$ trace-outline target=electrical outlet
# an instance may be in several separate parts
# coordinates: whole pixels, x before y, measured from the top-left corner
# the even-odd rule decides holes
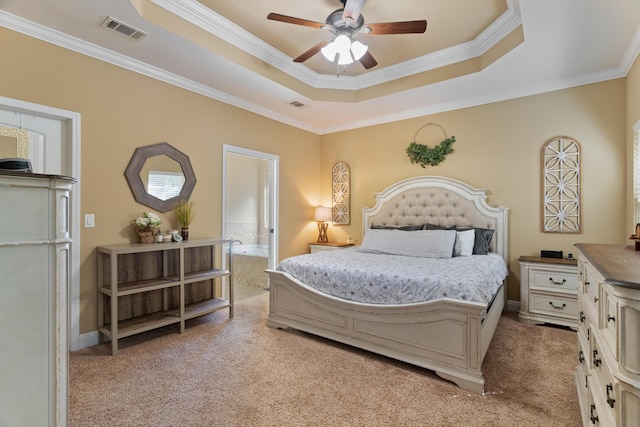
[[[93,214],[85,214],[84,219],[84,224],[85,228],[91,228],[95,227],[95,215]]]

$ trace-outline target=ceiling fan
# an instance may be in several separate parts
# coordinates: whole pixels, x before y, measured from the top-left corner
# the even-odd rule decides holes
[[[347,65],[357,60],[367,69],[377,66],[377,62],[368,50],[367,46],[354,38],[354,34],[379,35],[421,33],[426,32],[427,20],[365,24],[364,18],[360,13],[366,0],[339,0],[344,8],[337,9],[329,15],[324,23],[288,16],[276,13],[269,13],[266,19],[327,30],[335,37],[328,40],[323,40],[292,60],[296,62],[303,62],[320,52],[331,62],[337,61],[338,65]]]

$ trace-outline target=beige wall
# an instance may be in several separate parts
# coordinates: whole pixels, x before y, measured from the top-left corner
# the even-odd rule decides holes
[[[627,204],[626,215],[627,213],[626,229],[629,235],[635,232],[635,225],[638,219],[634,216],[633,175],[634,142],[633,127],[640,119],[640,59],[636,57],[636,61],[628,74],[626,80],[626,130],[627,148],[626,155],[627,159],[626,166],[626,198],[630,203]]]
[[[624,243],[627,230],[625,226],[625,80],[620,79],[607,82],[387,124],[323,136],[321,181],[323,201],[329,201],[331,196],[331,167],[338,161],[345,161],[351,166],[352,184],[352,221],[350,226],[330,226],[329,240],[345,240],[349,236],[361,240],[361,209],[374,203],[373,193],[384,189],[396,181],[417,175],[437,175],[453,177],[477,187],[488,188],[488,203],[509,207],[509,300],[519,300],[519,266],[517,260],[520,255],[539,255],[541,249],[562,250],[566,254],[574,251],[573,244],[579,242]],[[582,145],[582,215],[583,225],[581,234],[554,234],[541,232],[541,148],[550,138],[561,135],[570,136]],[[455,135],[454,151],[437,167],[428,166],[424,169],[410,162],[405,151],[419,127],[430,122],[443,126],[449,136]],[[433,146],[443,139],[443,133],[436,126],[429,126],[418,133],[417,142]]]
[[[96,214],[96,228],[81,230],[81,334],[96,329],[95,246],[129,242],[135,239],[130,221],[148,208],[135,202],[123,175],[135,147],[166,141],[190,156],[198,180],[192,196],[199,209],[190,230],[193,238],[219,235],[221,227],[222,144],[228,144],[279,155],[280,161],[280,258],[306,252],[308,243],[317,237],[317,229],[311,220],[314,206],[331,202],[331,168],[338,160],[350,164],[352,177],[351,226],[330,226],[330,240],[361,239],[361,208],[372,205],[374,193],[401,179],[419,175],[445,175],[489,189],[488,203],[510,207],[510,267],[509,300],[519,300],[518,256],[538,254],[540,249],[555,249],[572,252],[574,242],[624,242],[629,227],[625,226],[625,156],[628,150],[628,122],[640,114],[640,102],[625,104],[626,94],[640,86],[640,72],[635,67],[628,83],[623,79],[403,121],[322,136],[314,135],[117,67],[4,29],[0,29],[0,46],[6,58],[0,88],[2,96],[78,112],[82,114],[81,212]],[[548,234],[540,232],[540,149],[545,142],[560,134],[577,139],[583,147],[583,234]],[[457,138],[453,152],[440,166],[423,168],[410,163],[404,151],[419,127],[429,122],[438,123]],[[420,132],[416,141],[432,145],[442,138],[433,125]],[[164,215],[165,227],[170,223],[170,216]]]
[[[136,147],[166,141],[190,157],[197,180],[191,199],[196,202],[197,212],[190,229],[190,238],[220,236],[221,226],[222,144],[228,144],[278,155],[280,160],[280,221],[283,226],[280,232],[280,256],[285,257],[306,251],[308,239],[301,230],[311,233],[313,225],[309,220],[319,197],[318,175],[320,170],[315,160],[320,156],[320,137],[120,68],[4,29],[0,29],[0,47],[6,60],[0,82],[0,95],[7,97],[81,113],[81,213],[95,213],[96,228],[81,229],[81,334],[94,330],[97,324],[96,295],[95,247],[100,245],[126,243],[136,239],[129,221],[150,209],[135,202],[124,176],[124,171]],[[171,215],[162,215],[165,228],[171,223]]]

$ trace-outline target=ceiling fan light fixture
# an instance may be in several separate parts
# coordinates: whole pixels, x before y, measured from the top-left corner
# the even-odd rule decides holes
[[[345,54],[339,52],[338,55],[338,65],[348,65],[354,62],[353,57],[352,58],[350,51]]]
[[[335,44],[336,48],[339,53],[347,53],[349,50],[351,46],[351,40],[347,35],[341,34],[336,37],[333,42]]]
[[[321,50],[322,55],[330,62],[335,62],[337,56],[339,65],[348,65],[354,62],[354,59],[359,59],[366,52],[367,47],[358,41],[354,52],[354,44],[349,36],[344,34],[339,34],[334,40],[330,42],[324,47]],[[361,55],[358,57],[355,52]]]
[[[352,43],[350,37],[344,34],[340,34],[334,41],[338,55],[338,65],[348,65],[353,63],[353,58],[351,54],[351,47]]]
[[[364,56],[368,49],[368,46],[364,44],[357,40],[354,40],[351,46],[351,52],[353,55],[354,60],[359,60]]]
[[[328,61],[333,62],[335,61],[336,54],[338,53],[335,43],[332,41],[320,50],[322,54]]]

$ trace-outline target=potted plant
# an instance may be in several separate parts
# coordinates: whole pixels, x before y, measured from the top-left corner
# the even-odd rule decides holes
[[[135,227],[136,233],[139,237],[140,243],[154,243],[155,237],[159,230],[158,226],[161,224],[160,217],[156,214],[152,212],[145,212],[139,217],[133,220],[132,223]]]
[[[180,227],[180,233],[183,240],[188,240],[189,232],[189,227],[192,221],[195,214],[194,203],[193,201],[181,201],[174,203],[173,208],[174,215]]]

